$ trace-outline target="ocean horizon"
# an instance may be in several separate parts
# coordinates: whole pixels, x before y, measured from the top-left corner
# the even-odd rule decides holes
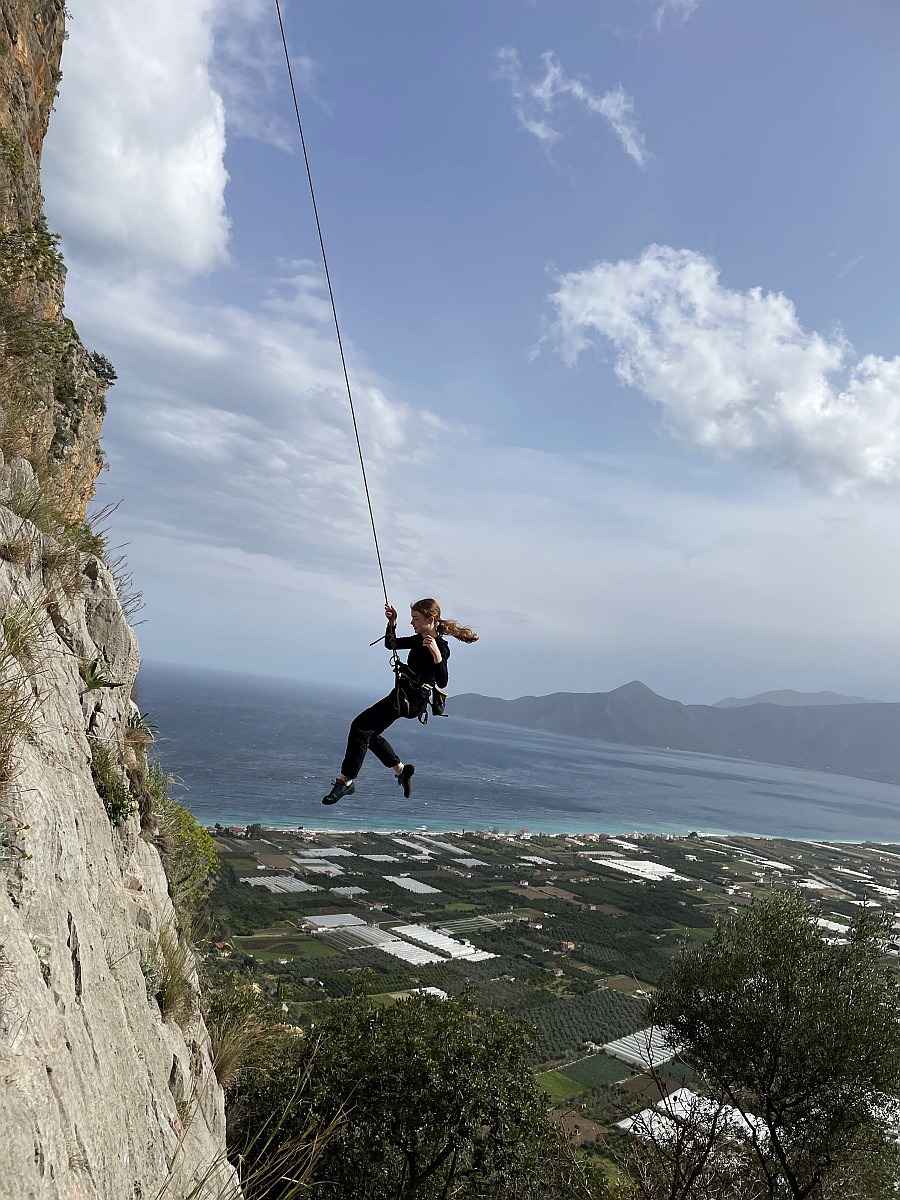
[[[339,767],[351,717],[378,698],[373,692],[150,662],[142,666],[137,687],[141,706],[159,727],[159,739],[151,752],[184,784],[178,798],[204,823],[352,831],[426,828],[436,831],[491,829],[557,833],[710,833],[820,840],[893,842],[899,838],[900,788],[863,779],[710,755],[599,742],[455,717],[432,718],[426,728],[415,721],[398,721],[387,734],[403,760],[416,763],[413,796],[406,801],[391,774],[369,754],[354,795],[330,809],[320,803]]]

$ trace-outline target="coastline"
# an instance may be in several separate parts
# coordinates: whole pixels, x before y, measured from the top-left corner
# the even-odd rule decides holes
[[[414,796],[405,800],[390,773],[368,764],[353,796],[330,811],[321,806],[346,738],[346,726],[360,704],[357,692],[299,683],[254,679],[228,674],[152,668],[141,683],[144,702],[164,733],[154,752],[164,768],[186,783],[181,799],[203,825],[260,823],[272,828],[315,827],[324,831],[375,832],[424,827],[448,832],[490,828],[579,835],[639,829],[660,836],[683,836],[700,828],[716,835],[888,843],[900,833],[900,790],[896,785],[751,761],[593,741],[464,719],[399,726],[394,737],[399,755],[418,766]]]
[[[672,840],[745,839],[764,842],[773,841],[825,847],[856,846],[874,846],[885,847],[900,846],[900,835],[896,841],[850,838],[809,838],[791,835],[749,833],[731,830],[695,829],[681,831],[623,828],[599,829],[595,827],[583,829],[538,828],[516,829],[487,829],[483,828],[416,825],[358,826],[314,824],[296,826],[270,825],[258,820],[251,823],[260,826],[262,834],[289,835],[299,833],[329,837],[372,835],[406,836],[425,835],[430,838],[446,836],[495,838],[501,840],[528,841],[532,837],[577,839],[586,837],[599,843],[611,839],[659,839]],[[250,826],[235,826],[245,829]]]

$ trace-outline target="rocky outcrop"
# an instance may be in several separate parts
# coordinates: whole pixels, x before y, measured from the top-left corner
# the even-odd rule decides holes
[[[111,573],[97,557],[75,552],[75,560],[31,524],[0,506],[0,588],[3,640],[0,644],[0,728],[9,721],[10,698],[26,718],[0,774],[0,1197],[4,1200],[134,1200],[185,1195],[207,1175],[198,1196],[229,1196],[230,1170],[223,1165],[224,1110],[198,1005],[196,974],[189,957],[184,964],[187,1001],[178,1019],[164,1017],[156,996],[159,934],[174,939],[176,922],[159,853],[142,835],[138,813],[114,825],[93,781],[92,760],[100,746],[123,782],[129,755],[130,692],[139,664],[138,643],[122,612]],[[87,686],[91,663],[95,678],[122,686]]]
[[[97,475],[105,464],[98,440],[105,408],[104,393],[114,377],[105,358],[87,353],[70,321],[63,315],[64,266],[54,237],[45,227],[40,186],[40,153],[60,75],[60,60],[65,34],[65,0],[0,0],[0,393],[3,397],[0,448],[6,456],[28,458],[40,478],[55,486],[64,516],[83,521]]]

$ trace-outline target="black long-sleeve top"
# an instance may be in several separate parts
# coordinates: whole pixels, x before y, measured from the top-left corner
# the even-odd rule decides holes
[[[406,664],[423,683],[434,685],[442,689],[448,685],[448,671],[447,664],[450,654],[450,649],[446,641],[438,635],[434,639],[441,655],[441,663],[436,663],[429,649],[424,646],[422,635],[418,634],[410,637],[396,637],[396,626],[388,624],[384,641],[387,649],[410,650]]]

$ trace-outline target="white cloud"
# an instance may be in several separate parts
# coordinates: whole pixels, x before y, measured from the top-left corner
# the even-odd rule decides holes
[[[698,6],[700,0],[663,0],[656,10],[655,19],[657,29],[661,29],[667,15],[672,14],[674,18],[679,19],[683,23],[691,16]]]
[[[615,347],[615,372],[623,383],[638,389],[662,407],[671,426],[691,441],[724,457],[748,457],[791,472],[818,489],[839,493],[866,487],[894,489],[900,486],[900,360],[868,355],[853,363],[852,347],[839,335],[803,331],[792,302],[785,295],[754,288],[742,293],[722,286],[714,263],[697,252],[650,245],[638,259],[600,263],[584,271],[564,275],[551,299],[556,309],[555,335],[562,353],[570,363],[600,335]]]
[[[224,202],[225,115],[222,100],[213,86],[207,66],[211,50],[215,0],[155,0],[154,4],[124,5],[116,0],[85,0],[77,8],[63,56],[64,79],[45,147],[44,178],[53,222],[69,244],[76,243],[82,255],[114,263],[153,264],[194,272],[207,269],[226,257],[229,228]]]
[[[289,153],[297,148],[298,135],[293,119],[286,66],[274,8],[271,0],[217,0],[217,18],[214,50],[211,67],[215,84],[224,99],[229,134],[261,140]],[[299,92],[314,96],[316,66],[311,57],[291,46],[291,65],[294,82]],[[283,116],[273,111],[273,100]]]
[[[509,46],[498,51],[499,76],[509,82],[515,102],[515,113],[522,127],[549,147],[563,136],[553,123],[553,117],[561,97],[570,97],[593,114],[603,117],[614,131],[626,153],[642,168],[648,159],[644,135],[639,128],[632,99],[621,86],[596,96],[582,81],[566,75],[554,54],[549,52],[542,55],[545,73],[542,79],[531,83],[525,78],[517,51]]]
[[[70,301],[84,335],[107,349],[120,373],[105,431],[113,465],[129,483],[134,511],[130,522],[199,545],[225,546],[318,566],[324,573],[350,574],[371,555],[368,520],[341,369],[328,312],[311,302],[316,284],[306,264],[299,273],[273,283],[270,302],[261,313],[222,303],[191,304],[146,277],[110,283],[104,273],[81,270],[70,281]],[[408,409],[388,399],[379,381],[350,348],[350,369],[371,484],[386,511],[397,496],[395,463],[400,459],[408,472],[427,462],[434,429],[417,415],[413,439]]]

